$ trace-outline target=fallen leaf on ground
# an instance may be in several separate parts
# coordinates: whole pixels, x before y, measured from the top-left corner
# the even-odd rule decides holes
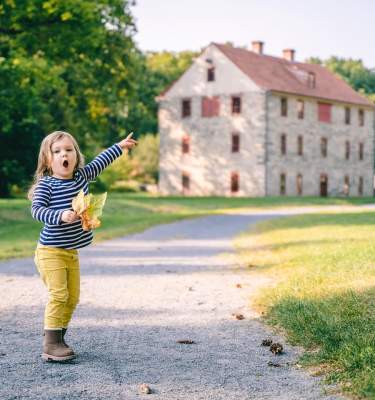
[[[237,289],[238,288],[242,288],[242,285],[238,283],[239,284],[236,284]]]
[[[195,344],[195,341],[191,340],[184,339],[182,340],[177,340],[177,343],[184,344]]]

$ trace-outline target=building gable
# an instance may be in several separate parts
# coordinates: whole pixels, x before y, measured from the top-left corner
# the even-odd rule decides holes
[[[211,44],[195,59],[193,63],[160,97],[166,99],[178,97],[209,96],[231,94],[253,91],[260,91],[260,88],[242,71],[230,60],[216,46]],[[207,70],[214,67],[214,80],[209,81]]]

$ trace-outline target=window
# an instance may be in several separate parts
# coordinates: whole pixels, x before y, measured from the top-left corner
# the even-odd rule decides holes
[[[347,174],[344,178],[344,185],[343,192],[345,196],[348,196],[349,194],[350,188],[350,184],[349,177]]]
[[[190,187],[190,178],[189,173],[185,172],[182,172],[182,188],[184,193],[188,191],[189,191]]]
[[[364,126],[364,111],[363,109],[359,109],[358,112],[359,126]]]
[[[297,193],[298,195],[302,195],[303,189],[303,179],[302,174],[298,174],[297,176],[296,183],[297,189]]]
[[[215,68],[213,67],[211,67],[207,69],[207,81],[210,82],[215,81]]]
[[[345,124],[349,125],[350,123],[351,111],[349,107],[345,107]]]
[[[285,117],[287,116],[288,106],[287,102],[287,98],[283,97],[281,99],[281,116],[285,116]]]
[[[363,154],[364,146],[362,142],[360,142],[359,145],[359,160],[363,160]]]
[[[325,137],[321,138],[321,154],[323,158],[327,157],[327,138],[323,138]]]
[[[309,72],[308,75],[307,84],[309,88],[313,88],[312,89],[316,87],[316,80],[315,73],[313,72]]]
[[[302,100],[298,100],[297,103],[297,109],[298,119],[303,119],[304,117],[304,101]]]
[[[202,100],[202,117],[210,117],[217,116],[219,115],[220,105],[220,101],[218,96],[217,96],[209,98],[210,97],[203,97]]]
[[[232,114],[237,114],[241,113],[241,98],[239,97],[232,97]]]
[[[298,155],[302,156],[303,154],[303,138],[302,136],[298,136],[297,140],[297,144],[298,150],[297,148]]]
[[[282,134],[281,137],[281,141],[280,146],[281,154],[284,155],[286,154],[286,148],[287,144],[286,143],[286,134]]]
[[[182,118],[183,118],[191,116],[191,100],[189,99],[183,99],[182,102]]]
[[[239,152],[240,146],[240,137],[238,133],[232,133],[232,153]]]
[[[358,193],[359,195],[363,195],[363,177],[359,177],[358,188]]]
[[[190,137],[186,135],[182,137],[182,153],[184,154],[188,154],[190,151]]]
[[[285,195],[286,193],[286,175],[285,173],[281,173],[280,176],[280,195]]]
[[[318,117],[319,121],[329,123],[331,122],[331,104],[325,103],[318,103]]]
[[[347,141],[345,143],[345,159],[349,160],[350,156],[350,143],[351,142]]]
[[[231,192],[234,193],[238,192],[239,190],[239,176],[238,172],[232,172],[231,175]]]

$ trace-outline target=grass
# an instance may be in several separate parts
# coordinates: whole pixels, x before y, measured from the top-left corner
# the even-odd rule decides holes
[[[274,280],[274,285],[259,292],[254,304],[258,311],[263,313],[266,322],[282,330],[287,336],[290,343],[304,346],[308,350],[300,361],[302,365],[314,367],[316,373],[324,373],[327,382],[340,384],[344,391],[360,398],[375,399],[375,212],[365,212],[304,215],[270,220],[257,225],[253,230],[240,236],[236,243],[242,258],[253,272],[264,274]]]
[[[290,198],[284,197],[256,198],[197,197],[183,197],[175,196],[161,197],[142,194],[109,193],[102,220],[102,225],[95,233],[95,242],[116,237],[143,230],[150,226],[186,218],[213,213],[235,208],[250,207],[260,208],[265,207],[279,207],[291,205],[296,206],[301,205],[325,205],[329,204],[344,205],[355,205],[373,202],[373,198],[325,198],[303,197]],[[0,260],[31,256],[37,243],[42,224],[32,219],[30,213],[30,202],[25,199],[0,199]]]

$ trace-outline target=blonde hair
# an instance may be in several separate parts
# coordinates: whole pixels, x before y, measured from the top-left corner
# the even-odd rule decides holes
[[[77,156],[77,161],[73,173],[74,174],[78,168],[84,167],[84,157],[80,150],[77,142],[74,137],[70,134],[66,132],[62,131],[54,131],[46,136],[41,143],[40,148],[37,167],[36,171],[34,175],[33,181],[28,191],[27,196],[29,200],[32,200],[35,189],[41,179],[45,176],[52,176],[52,171],[50,167],[50,163],[52,159],[52,145],[57,141],[65,137],[69,138],[72,142]]]

